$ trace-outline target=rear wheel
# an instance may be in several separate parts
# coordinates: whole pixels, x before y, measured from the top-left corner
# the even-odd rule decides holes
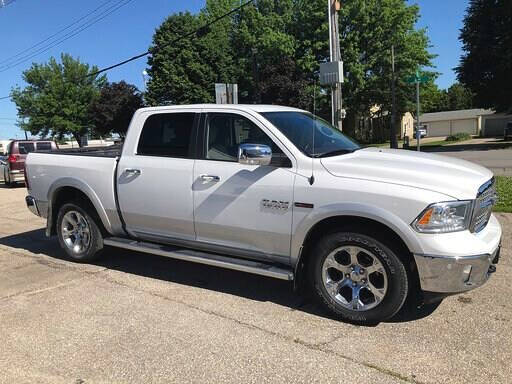
[[[321,239],[313,251],[314,257],[311,273],[311,278],[314,294],[322,306],[341,319],[361,323],[373,324],[388,319],[398,312],[403,305],[408,293],[409,282],[405,266],[397,255],[390,249],[378,241],[366,235],[348,232],[342,232],[328,235]]]
[[[65,204],[60,208],[57,219],[57,232],[60,245],[66,252],[69,258],[75,261],[84,262],[89,262],[96,259],[103,247],[103,237],[97,221],[99,219],[85,203],[79,201]]]

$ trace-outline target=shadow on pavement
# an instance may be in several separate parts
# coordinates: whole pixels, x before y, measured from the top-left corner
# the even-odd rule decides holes
[[[512,148],[512,142],[508,141],[504,141],[500,142],[487,143],[475,144],[460,144],[441,146],[430,146],[426,145],[421,147],[421,151],[428,152],[449,152],[472,151],[485,151],[492,150],[507,149]]]
[[[94,265],[134,275],[196,287],[238,296],[251,300],[272,302],[296,310],[330,319],[336,320],[316,304],[313,299],[306,295],[300,295],[294,292],[292,283],[266,277],[168,258],[156,255],[146,254],[110,247],[106,247],[102,256]],[[7,236],[0,238],[0,244],[14,248],[23,249],[36,255],[43,254],[59,260],[66,260],[64,251],[61,250],[56,238],[49,239],[45,237],[44,228],[23,233]],[[387,322],[407,322],[423,318],[430,315],[437,307],[427,306],[416,308],[417,296],[408,299],[402,310]]]

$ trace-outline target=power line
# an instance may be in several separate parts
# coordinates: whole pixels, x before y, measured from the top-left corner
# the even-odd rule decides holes
[[[11,63],[1,66],[0,67],[0,73],[4,72],[25,62],[51,49],[65,41],[73,37],[97,23],[116,11],[122,7],[133,1],[134,0],[121,0],[117,2],[117,3],[103,11],[97,17],[90,20],[84,23],[66,34],[62,36],[58,39],[47,44],[33,52],[26,55]]]
[[[114,0],[108,0],[100,5],[100,6],[89,12],[85,15],[77,19],[73,22],[64,27],[53,34],[33,45],[4,60],[0,61],[0,65],[10,61],[15,58],[31,50],[52,39],[73,26],[77,24],[91,15],[95,13],[109,3]]]
[[[225,18],[230,16],[256,1],[257,0],[248,0],[248,1],[207,23],[202,26],[182,35],[166,44],[162,45],[159,49],[161,49],[178,42],[184,39],[192,36],[201,37],[208,33],[211,26],[216,23]],[[152,53],[149,49],[147,51],[107,67],[105,67],[94,72],[90,73],[79,79],[74,80],[77,82],[86,78],[96,76],[102,73],[126,64],[148,55]],[[10,96],[0,97],[0,100],[10,98]]]
[[[230,16],[250,4],[257,0],[250,0],[246,2],[226,13],[220,16],[200,27],[190,32],[186,33],[171,41],[163,45],[159,48],[161,49],[174,44],[184,39],[195,35],[200,38],[209,32],[209,27],[214,24],[225,18]],[[136,60],[152,53],[149,49],[147,51],[120,62],[104,68],[89,74],[85,77],[95,76],[99,74],[110,70]]]

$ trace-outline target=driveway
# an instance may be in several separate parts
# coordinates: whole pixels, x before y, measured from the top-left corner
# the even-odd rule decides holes
[[[494,139],[477,139],[469,142],[471,144],[455,144],[432,148],[424,147],[422,150],[430,152],[435,152],[439,154],[458,158],[470,161],[481,165],[491,170],[495,175],[506,176],[512,176],[512,142],[505,142]]]
[[[77,264],[63,260],[56,239],[44,239],[44,221],[30,214],[24,206],[25,188],[7,189],[0,185],[0,383],[86,383],[135,382],[262,383],[266,382],[329,383],[509,383],[512,376],[512,310],[510,277],[512,273],[512,215],[498,214],[505,231],[501,264],[491,280],[480,289],[444,300],[440,306],[405,312],[393,320],[373,327],[363,327],[342,323],[329,318],[308,300],[294,294],[290,283],[237,272],[121,250],[106,249],[103,260],[96,264]]]

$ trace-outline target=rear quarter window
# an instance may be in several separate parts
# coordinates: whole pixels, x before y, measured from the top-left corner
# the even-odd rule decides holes
[[[52,146],[50,142],[39,142],[35,145],[37,145],[37,151],[48,151],[52,149]]]

